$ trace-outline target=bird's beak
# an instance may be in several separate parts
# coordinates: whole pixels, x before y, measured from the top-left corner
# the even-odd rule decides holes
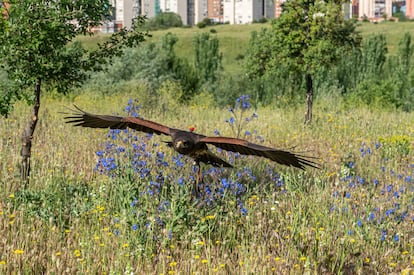
[[[183,142],[182,141],[178,141],[176,144],[177,148],[181,148],[183,146]]]

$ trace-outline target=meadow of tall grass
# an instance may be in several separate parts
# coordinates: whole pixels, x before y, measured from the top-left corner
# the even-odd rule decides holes
[[[191,63],[194,55],[193,40],[195,35],[200,33],[209,32],[218,38],[220,43],[220,50],[223,54],[223,64],[224,70],[235,74],[242,70],[242,63],[237,59],[242,59],[245,54],[249,44],[249,40],[253,31],[259,31],[263,28],[271,28],[270,23],[264,24],[236,25],[218,25],[200,29],[196,27],[188,28],[174,28],[165,30],[151,31],[152,38],[147,39],[152,42],[158,41],[169,32],[176,34],[179,38],[176,45],[175,50],[177,56],[188,59]],[[365,38],[377,34],[382,34],[386,36],[388,50],[390,54],[395,54],[398,49],[398,43],[406,32],[414,36],[414,22],[384,22],[377,24],[366,22],[358,23],[357,31]],[[85,47],[91,48],[96,47],[97,42],[105,41],[107,35],[98,35],[93,37],[79,37],[79,39]],[[214,29],[213,33],[210,32]]]
[[[355,273],[414,274],[414,114],[397,111],[362,108],[355,109],[342,104],[340,99],[321,99],[316,102],[313,124],[303,125],[304,110],[297,108],[274,109],[270,107],[256,109],[222,109],[203,104],[182,106],[174,113],[163,113],[140,104],[132,95],[115,95],[109,96],[80,95],[70,98],[42,97],[41,119],[35,132],[30,183],[26,186],[19,181],[20,132],[31,109],[20,102],[8,119],[0,118],[0,273],[31,274],[47,273],[138,274],[241,274],[351,274]],[[196,198],[192,193],[195,171],[192,161],[175,153],[163,143],[168,137],[152,136],[132,131],[114,131],[78,128],[65,124],[61,112],[74,103],[90,112],[126,115],[137,115],[179,128],[196,127],[196,132],[211,135],[234,136],[238,133],[249,140],[318,157],[321,168],[304,171],[280,166],[266,160],[218,151],[216,152],[234,165],[234,169],[220,169],[204,166],[203,196]]]

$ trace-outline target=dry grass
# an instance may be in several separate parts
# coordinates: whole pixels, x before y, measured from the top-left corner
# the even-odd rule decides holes
[[[210,207],[203,206],[191,200],[191,161],[184,160],[183,168],[176,167],[171,157],[177,155],[166,148],[152,147],[166,138],[156,137],[146,141],[148,153],[164,152],[170,166],[163,168],[158,166],[154,160],[146,159],[152,172],[146,178],[118,176],[111,178],[93,171],[98,158],[94,152],[103,150],[106,140],[106,131],[74,128],[64,124],[60,113],[62,106],[71,106],[70,101],[43,98],[40,123],[35,135],[32,161],[33,171],[30,185],[24,190],[18,179],[20,133],[29,113],[28,108],[20,103],[9,119],[0,119],[0,234],[1,238],[0,273],[123,273],[128,272],[161,274],[216,273],[220,274],[249,273],[370,273],[374,272],[412,274],[414,267],[413,227],[414,217],[413,161],[414,114],[363,109],[344,109],[337,101],[334,107],[333,101],[316,104],[314,123],[310,126],[303,126],[303,110],[266,108],[258,110],[259,118],[251,122],[246,128],[263,136],[266,144],[284,148],[295,146],[297,151],[305,151],[321,158],[321,171],[311,170],[305,173],[271,164],[265,160],[252,158],[236,160],[236,169],[211,173],[206,178],[211,185],[219,186],[222,178],[239,182],[248,187],[244,194],[236,196],[229,193]],[[195,106],[186,108],[176,116],[162,119],[169,125],[184,128],[195,123],[198,132],[212,134],[216,128],[224,135],[233,135],[225,120],[231,116],[227,110]],[[100,99],[89,96],[80,96],[74,99],[76,104],[92,112],[121,113],[126,100],[124,95]],[[168,176],[158,195],[147,194],[150,180],[160,171]],[[158,121],[162,120],[143,106],[141,112],[145,117]],[[269,172],[280,173],[283,183],[271,180]],[[178,177],[184,177],[184,186],[176,184]],[[245,167],[250,168],[255,180],[250,177]],[[166,200],[170,205],[160,210]],[[380,141],[382,145],[377,150],[376,143]]]

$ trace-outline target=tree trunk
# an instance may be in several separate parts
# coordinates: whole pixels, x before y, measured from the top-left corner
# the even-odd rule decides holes
[[[37,79],[35,87],[35,95],[33,107],[33,111],[29,122],[27,126],[23,131],[22,138],[22,143],[21,154],[22,158],[21,167],[21,178],[26,184],[29,182],[30,170],[30,162],[32,142],[33,136],[38,120],[38,114],[40,106],[40,97],[41,83],[41,79]]]
[[[312,114],[313,96],[313,86],[312,75],[308,73],[306,75],[306,81],[307,97],[306,99],[307,109],[305,117],[305,124],[310,124],[312,120]]]

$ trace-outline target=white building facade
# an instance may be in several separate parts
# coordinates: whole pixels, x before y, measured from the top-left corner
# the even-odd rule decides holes
[[[223,12],[224,22],[228,22],[231,24],[244,24],[253,22],[255,20],[259,20],[263,18],[274,18],[275,12],[274,1],[270,0],[224,0],[223,7]]]
[[[392,0],[360,0],[358,4],[359,4],[358,10],[359,18],[366,18],[370,20],[377,18],[381,18],[385,16],[387,17],[391,17],[392,15]]]

